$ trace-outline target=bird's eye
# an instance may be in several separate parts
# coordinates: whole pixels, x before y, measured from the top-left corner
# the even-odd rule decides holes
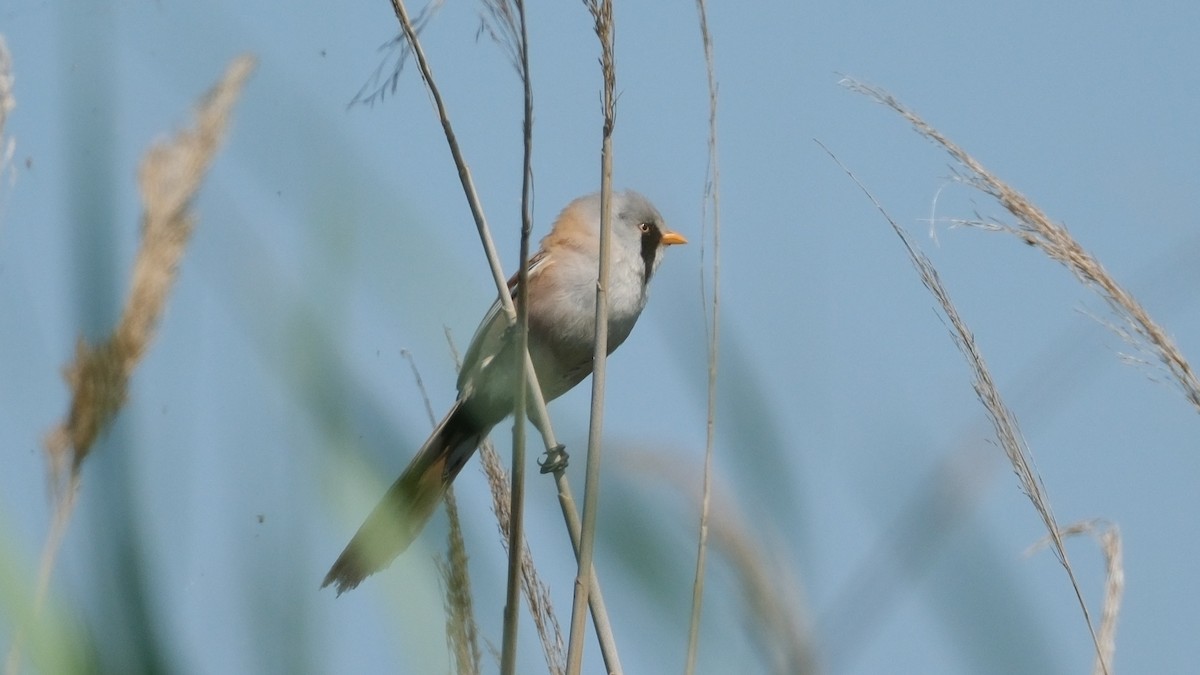
[[[651,229],[651,224],[644,222],[639,224],[639,228],[642,233],[648,233]]]

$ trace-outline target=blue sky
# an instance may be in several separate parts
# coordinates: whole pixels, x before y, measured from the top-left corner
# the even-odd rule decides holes
[[[1121,362],[1130,349],[1100,323],[1106,308],[1061,267],[1007,235],[949,227],[952,218],[1006,218],[1000,206],[954,180],[952,160],[888,110],[838,85],[844,75],[884,87],[1065,225],[1194,357],[1200,346],[1195,300],[1200,141],[1195,3],[771,3],[710,6],[720,99],[722,377],[716,462],[724,512],[735,512],[776,570],[780,592],[810,624],[826,673],[1082,672],[1091,667],[1091,642],[1064,574],[1049,553],[1023,553],[1045,533],[992,437],[965,365],[889,226],[814,140],[831,148],[932,258],[1024,431],[1060,523],[1103,517],[1123,532],[1127,588],[1117,636],[1116,671],[1185,672],[1196,660],[1200,492],[1195,409],[1152,368]],[[396,565],[340,599],[316,588],[329,563],[429,429],[403,350],[414,354],[436,409],[450,405],[454,379],[443,327],[464,347],[494,292],[438,124],[414,70],[380,104],[347,107],[387,53],[377,49],[398,31],[388,3],[11,2],[0,6],[0,29],[12,53],[17,104],[6,129],[17,150],[0,183],[0,434],[10,460],[0,477],[0,546],[21,566],[11,579],[30,579],[49,517],[40,440],[69,404],[60,374],[80,334],[95,338],[114,325],[137,241],[136,163],[151,141],[185,125],[190,107],[237,53],[260,58],[224,147],[195,205],[199,222],[156,342],[134,378],[129,404],[85,467],[82,499],[56,574],[57,604],[119,664],[131,621],[114,599],[129,594],[127,556],[136,558],[146,614],[172,665],[184,672],[445,672],[434,565],[446,524],[440,517]],[[695,8],[691,3],[618,3],[616,184],[641,190],[692,243],[669,251],[637,330],[610,362],[598,564],[628,672],[682,670],[696,519],[677,479],[696,481],[704,444],[705,357],[700,217],[706,162],[707,93]],[[448,2],[425,33],[426,45],[508,269],[516,261],[520,174],[520,84],[496,45],[477,37],[478,5]],[[531,7],[530,33],[535,102],[536,236],[571,198],[599,187],[599,50],[581,3]],[[714,551],[699,672],[769,672],[727,557]],[[484,635],[499,642],[503,562],[479,471],[470,466],[459,480]],[[568,614],[572,566],[550,485],[531,477],[529,536],[562,617]],[[588,386],[551,405],[561,439],[578,451],[573,480],[581,487]],[[1090,540],[1068,545],[1093,615],[1098,613],[1104,564]],[[522,670],[541,668],[540,650],[523,624]]]

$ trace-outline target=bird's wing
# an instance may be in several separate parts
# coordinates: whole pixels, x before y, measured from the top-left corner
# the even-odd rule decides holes
[[[476,377],[489,362],[500,352],[509,325],[498,298],[488,310],[478,327],[464,356],[457,383],[457,389],[461,394],[471,378]],[[545,250],[540,250],[528,260],[528,277],[532,278],[546,267],[547,256]],[[507,285],[510,296],[515,302],[518,296],[518,286],[519,276],[515,274],[508,280]]]

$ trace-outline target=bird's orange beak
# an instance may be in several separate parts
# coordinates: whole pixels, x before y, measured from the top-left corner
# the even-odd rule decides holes
[[[679,233],[667,230],[669,231],[664,232],[661,241],[664,246],[685,244],[688,243],[687,239]]]

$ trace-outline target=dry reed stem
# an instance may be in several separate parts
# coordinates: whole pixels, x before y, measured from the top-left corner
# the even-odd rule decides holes
[[[465,160],[449,119],[448,113],[418,37],[418,32],[408,14],[403,0],[390,0],[401,27],[404,39],[417,60],[422,79],[434,104],[463,188],[466,201],[471,211],[498,294],[498,301],[510,325],[515,325],[517,319],[515,305],[507,286],[508,277],[504,274],[470,170]],[[525,365],[529,384],[530,400],[533,404],[532,417],[543,437],[548,454],[559,450],[541,391],[531,360],[526,353]]]
[[[712,288],[712,315],[708,316],[708,306],[705,300],[704,254],[706,238],[702,231],[701,242],[700,286],[706,321],[708,351],[706,439],[696,563],[685,666],[685,674],[690,675],[695,672],[706,568],[706,557],[709,529],[709,516],[715,436],[719,342],[720,302],[720,216],[719,212],[720,180],[717,140],[717,115],[718,93],[711,35],[708,26],[706,0],[697,0],[696,4],[705,62],[709,97],[708,161],[701,221],[702,230],[708,222],[710,202],[713,229]]]
[[[106,340],[95,346],[78,340],[75,359],[63,372],[73,396],[67,419],[49,432],[45,440],[51,488],[55,495],[55,512],[41,560],[35,596],[35,618],[44,602],[54,564],[76,501],[80,469],[99,434],[108,426],[126,400],[128,380],[147,349],[161,317],[183,253],[195,221],[189,207],[226,132],[232,108],[255,65],[255,58],[241,55],[230,64],[221,80],[198,102],[194,127],[180,131],[171,140],[156,143],[147,151],[139,171],[139,185],[143,204],[142,241],[135,260],[129,295],[116,328]],[[10,673],[19,659],[9,657]],[[14,653],[20,641],[14,641]]]
[[[601,45],[602,108],[600,218],[598,274],[596,288],[591,400],[585,474],[584,501],[567,654],[567,675],[578,675],[582,666],[583,644],[586,627],[585,613],[594,576],[593,562],[601,467],[604,402],[608,348],[608,288],[610,276],[612,176],[613,166],[612,135],[615,124],[615,42],[612,0],[584,0],[594,22],[594,31]],[[606,660],[606,667],[610,673],[619,671],[619,666]],[[597,631],[598,641],[606,639]]]
[[[1061,532],[1062,537],[1090,535],[1098,542],[1105,559],[1106,569],[1105,592],[1099,634],[1100,651],[1092,669],[1095,675],[1103,675],[1106,671],[1106,664],[1112,663],[1116,645],[1115,640],[1116,627],[1124,591],[1124,577],[1122,540],[1119,529],[1116,525],[1099,519],[1077,523],[1064,528]],[[1047,545],[1050,540],[1047,536],[1031,547],[1028,554]]]
[[[1164,329],[1159,326],[1137,300],[1113,279],[1098,261],[1073,238],[1065,226],[1053,221],[1028,199],[992,174],[979,162],[884,90],[847,78],[841,83],[848,88],[868,96],[903,116],[920,133],[940,145],[968,171],[963,181],[1000,202],[1018,221],[1015,226],[993,224],[993,228],[1009,232],[1028,244],[1039,248],[1051,258],[1066,266],[1079,281],[1100,294],[1112,311],[1128,325],[1129,331],[1118,331],[1119,335],[1137,348],[1154,355],[1177,384],[1189,402],[1200,412],[1200,383],[1192,368]]]
[[[515,388],[512,434],[510,510],[509,517],[507,574],[501,668],[502,675],[514,675],[516,671],[517,640],[521,582],[532,561],[526,558],[524,527],[526,433],[528,378],[526,369],[519,369]],[[515,63],[523,88],[523,160],[520,234],[517,294],[517,348],[519,354],[527,354],[529,333],[528,272],[529,251],[532,228],[532,86],[529,70],[525,9],[522,0],[515,0],[515,25],[513,6],[503,0],[493,0],[492,6],[507,19],[511,46],[516,53]],[[531,601],[531,613],[537,613]]]
[[[34,606],[30,622],[35,623],[38,619],[44,603],[57,554],[61,547],[75,504],[81,478],[77,472],[72,472],[64,485],[56,488],[57,492],[54,511],[44,547],[40,557],[38,576],[35,587]],[[28,626],[19,626],[16,631],[6,659],[6,675],[18,675],[21,671],[21,651]]]
[[[448,112],[418,36],[417,29],[409,16],[404,0],[390,0],[408,47],[416,59],[421,76],[436,110],[462,185],[467,203],[470,209],[496,286],[501,307],[511,326],[516,320],[516,310],[507,287],[507,279],[501,267],[498,256],[469,167],[466,162],[449,119]]]
[[[1015,417],[1002,399],[970,330],[960,316],[931,261],[912,243],[906,231],[894,221],[874,196],[831,151],[818,141],[820,145],[865,195],[890,225],[903,244],[923,283],[938,302],[955,345],[966,358],[974,374],[973,386],[977,396],[985,408],[997,436],[1018,478],[1021,489],[1028,496],[1049,534],[1054,552],[1067,574],[1103,667],[1103,672],[1108,673],[1107,664],[1091,617],[1068,557],[1040,477],[1034,467],[1029,449],[1020,431]]]
[[[448,646],[455,662],[455,672],[461,675],[476,675],[481,672],[481,654],[478,642],[478,629],[474,614],[468,560],[453,485],[447,485],[444,497],[444,505],[449,521],[446,558],[437,560],[437,568],[446,585],[443,605],[446,612],[446,625]],[[401,355],[408,361],[432,427],[436,426],[437,420],[414,357],[408,350],[401,350]]]

